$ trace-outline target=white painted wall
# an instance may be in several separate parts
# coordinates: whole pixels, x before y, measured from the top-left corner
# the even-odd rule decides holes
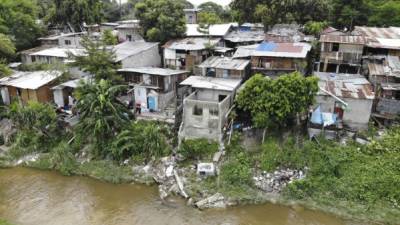
[[[343,123],[354,129],[359,130],[368,129],[368,123],[370,119],[373,101],[368,99],[362,99],[342,98],[349,106],[344,112],[343,119]],[[317,104],[315,105],[320,105],[323,112],[328,112],[333,113],[334,109],[335,99],[329,96],[317,96],[316,99]]]

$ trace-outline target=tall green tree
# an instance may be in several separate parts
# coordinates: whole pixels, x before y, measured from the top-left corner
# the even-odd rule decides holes
[[[322,21],[327,20],[333,8],[333,0],[234,0],[230,5],[236,18],[240,23],[247,22],[262,22],[267,29],[272,26],[278,23],[289,23],[296,22],[300,24],[303,24],[309,21]]]
[[[98,82],[92,83],[89,82],[80,84],[76,90],[75,95],[77,99],[77,103],[76,107],[80,115],[79,122],[76,128],[77,134],[89,143],[93,145],[92,154],[96,157],[105,157],[111,154],[111,142],[115,136],[129,120],[129,112],[126,106],[121,103],[117,98],[128,87],[121,85],[114,85],[109,81],[102,79]]]
[[[339,28],[344,28],[351,29],[357,25],[367,25],[369,16],[371,12],[372,8],[368,5],[366,0],[332,0],[333,11],[330,13],[329,18],[333,25]]]
[[[11,70],[8,68],[6,64],[14,57],[15,53],[15,48],[14,44],[8,36],[0,33],[0,77],[6,76],[10,74],[11,74]]]
[[[107,29],[102,32],[102,42],[106,45],[116,45],[118,43],[118,39],[112,32],[112,31]]]
[[[2,33],[10,36],[16,47],[18,51],[31,47],[36,41],[42,32],[40,27],[37,22],[37,7],[34,1],[26,0],[0,0],[0,33]]]
[[[201,9],[201,12],[205,12],[212,13],[216,15],[221,18],[222,21],[226,22],[230,22],[230,14],[229,10],[224,9],[222,6],[214,2],[208,1],[210,2],[206,2],[199,5],[198,8]]]
[[[183,1],[179,0],[144,0],[135,5],[137,19],[138,18],[140,20],[140,24],[142,28],[145,39],[149,41],[155,41],[163,43],[171,39],[183,37],[186,31],[184,9]]]
[[[115,53],[102,41],[98,42],[85,37],[81,43],[85,50],[85,55],[72,56],[74,62],[71,66],[75,66],[81,69],[82,71],[87,72],[94,76],[95,80],[99,81],[102,79],[114,81],[118,81],[119,79],[116,71],[120,66],[115,63],[116,59]]]
[[[400,26],[400,2],[391,0],[389,1],[377,0],[379,1],[369,1],[369,5],[371,9],[371,14],[368,18],[368,24],[372,26]]]
[[[82,26],[84,22],[88,24],[100,23],[103,17],[102,10],[103,4],[101,0],[54,0],[54,4],[52,9],[50,9],[48,18],[49,22],[55,25],[68,26],[70,25],[76,31],[80,31]]]
[[[255,126],[262,128],[279,127],[287,125],[290,120],[295,118],[300,113],[306,112],[313,102],[318,89],[317,77],[305,77],[297,72],[285,75],[273,80],[260,74],[257,74],[248,80],[245,84],[244,89],[239,92],[237,99],[236,99],[239,107],[251,113],[252,118]]]

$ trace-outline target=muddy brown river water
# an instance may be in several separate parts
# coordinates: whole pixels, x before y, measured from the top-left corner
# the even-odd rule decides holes
[[[182,224],[249,225],[346,225],[352,224],[331,215],[305,209],[295,210],[289,207],[270,204],[254,206],[244,206],[221,210],[210,210],[202,211],[186,206],[184,202],[178,199],[172,206],[165,206],[160,202],[156,188],[138,185],[115,185],[83,177],[65,177],[55,172],[42,171],[23,168],[14,168],[12,169],[0,169],[0,217],[21,225],[154,225],[163,224],[178,225]]]

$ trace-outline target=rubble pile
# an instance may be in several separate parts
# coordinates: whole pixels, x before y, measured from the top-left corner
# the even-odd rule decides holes
[[[160,160],[160,162],[153,165],[151,163],[145,166],[141,166],[132,168],[134,173],[142,177],[151,177],[158,185],[159,192],[161,200],[165,200],[171,194],[175,194],[180,195],[185,198],[189,197],[185,191],[184,185],[186,181],[185,178],[180,176],[180,174],[184,174],[186,172],[182,169],[178,169],[176,165],[175,159],[172,155],[171,157],[165,157]]]
[[[281,169],[271,173],[263,172],[260,174],[253,177],[256,187],[260,189],[265,192],[272,193],[280,193],[288,184],[294,182],[292,181],[300,180],[305,178],[305,173],[303,170]],[[306,167],[305,172],[307,169]]]

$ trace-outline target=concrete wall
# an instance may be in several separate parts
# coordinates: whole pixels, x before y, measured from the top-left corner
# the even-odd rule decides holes
[[[123,60],[122,61],[122,68],[144,67],[160,67],[161,65],[161,57],[158,50],[158,46],[154,46],[154,47],[135,55],[129,57]]]
[[[82,47],[81,42],[82,38],[81,37],[77,35],[78,36],[61,36],[58,41],[58,43],[59,47],[64,48],[80,48]],[[67,43],[68,42],[70,43]]]
[[[348,108],[344,111],[343,120],[344,125],[348,126],[352,129],[359,130],[363,130],[368,128],[368,124],[370,119],[373,102],[373,100],[366,99],[362,99],[342,98],[348,104]],[[317,96],[316,99],[317,105],[320,104],[322,112],[327,112],[334,113],[335,99],[329,96]]]
[[[214,101],[206,101],[200,97],[199,92],[194,92],[184,100],[183,111],[183,120],[181,128],[179,133],[180,139],[185,139],[204,138],[212,140],[218,141],[222,140],[223,134],[223,128],[227,120],[227,114],[231,105],[230,100],[232,96],[227,96],[222,102]],[[202,115],[194,115],[194,108],[202,109]],[[214,111],[214,114],[210,113]]]
[[[220,95],[224,95],[226,96],[231,95],[231,92],[229,91],[216,90],[204,89],[198,89],[197,94],[198,98],[207,101],[213,101],[218,102],[219,98]]]
[[[118,29],[118,39],[120,42],[129,41],[127,38],[128,35],[132,36],[130,41],[139,41],[143,40],[143,37],[140,36],[138,31],[136,31],[138,30],[133,28],[131,29]]]
[[[196,24],[197,22],[197,13],[195,12],[190,11],[186,11],[185,13],[186,23],[189,24]]]

